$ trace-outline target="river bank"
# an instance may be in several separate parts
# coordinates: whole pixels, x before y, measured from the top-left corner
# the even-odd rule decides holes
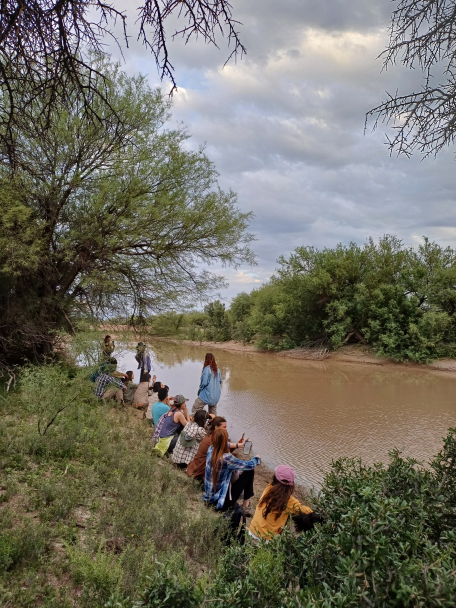
[[[299,348],[276,352],[257,349],[254,344],[244,344],[233,340],[224,342],[181,340],[161,337],[153,337],[154,340],[164,341],[204,347],[236,353],[253,353],[270,356],[306,361],[324,361],[329,360],[341,363],[387,367],[398,369],[405,368],[420,371],[432,371],[447,372],[456,375],[456,359],[441,359],[429,364],[421,364],[408,361],[397,362],[392,359],[377,357],[371,346],[359,344],[351,344],[343,346],[336,351],[325,351]]]
[[[280,354],[259,352],[250,345],[245,350],[240,343],[191,343],[162,338],[156,339],[149,335],[123,337],[119,330],[119,351],[117,355],[120,371],[136,370],[137,366],[134,357],[136,342],[142,339],[147,343],[153,358],[152,367],[159,380],[169,386],[172,394],[184,394],[192,404],[197,395],[204,354],[209,351],[214,352],[224,380],[219,412],[229,423],[230,434],[235,440],[245,432],[253,442],[253,452],[261,455],[265,464],[272,469],[285,461],[295,469],[298,481],[306,488],[321,488],[325,474],[332,461],[355,454],[367,463],[388,462],[390,450],[399,449],[407,456],[426,463],[441,448],[441,440],[448,428],[454,426],[454,372],[422,366],[389,363],[373,357],[369,349],[349,346],[341,350],[348,360],[340,361],[330,356],[322,360],[302,360],[295,358],[299,351]]]

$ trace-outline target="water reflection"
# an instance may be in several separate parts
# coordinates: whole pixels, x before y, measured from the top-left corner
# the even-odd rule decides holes
[[[307,485],[320,485],[323,471],[333,459],[342,456],[361,457],[368,462],[386,460],[388,451],[396,447],[406,454],[427,462],[441,446],[441,439],[448,427],[454,425],[454,378],[429,372],[374,366],[361,366],[323,362],[299,361],[253,353],[234,353],[213,349],[224,380],[218,412],[228,418],[230,433],[236,439],[244,432],[254,441],[254,451],[262,456],[266,464],[273,466],[286,461],[296,469],[299,480]],[[182,393],[192,402],[196,397],[205,351],[202,347],[157,342],[154,346],[155,359],[154,370],[160,380],[169,385],[172,393]],[[121,370],[134,369],[134,352],[118,357]]]

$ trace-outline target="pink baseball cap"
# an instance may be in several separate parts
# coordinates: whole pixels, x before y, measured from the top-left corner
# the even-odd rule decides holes
[[[285,485],[294,485],[295,477],[295,473],[293,468],[287,465],[278,465],[275,470],[275,475],[278,481]]]

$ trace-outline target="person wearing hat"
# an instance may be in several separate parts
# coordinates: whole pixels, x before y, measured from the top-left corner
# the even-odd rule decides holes
[[[305,514],[309,514],[313,512],[310,508],[300,503],[292,494],[294,490],[295,474],[294,469],[287,465],[279,465],[275,470],[274,476],[272,481],[265,489],[256,508],[254,516],[250,525],[249,532],[250,536],[257,540],[262,539],[270,540],[274,535],[281,534],[287,522],[289,516],[300,511]]]
[[[173,452],[172,461],[180,468],[185,469],[193,459],[197,452],[200,444],[207,434],[206,427],[206,423],[210,416],[204,410],[200,410],[195,413],[194,418],[187,423],[180,435]]]
[[[173,398],[174,404],[174,408],[163,414],[156,425],[152,441],[155,445],[153,451],[163,456],[166,453],[171,454],[173,451],[181,432],[190,420],[186,404],[187,399],[182,395],[177,395]]]

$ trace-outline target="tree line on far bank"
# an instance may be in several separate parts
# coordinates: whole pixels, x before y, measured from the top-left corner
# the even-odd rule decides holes
[[[418,247],[405,247],[398,237],[386,235],[377,242],[370,238],[362,247],[354,243],[321,249],[309,246],[298,247],[288,258],[280,257],[278,270],[268,283],[249,293],[241,293],[233,299],[229,308],[218,300],[207,305],[203,311],[186,314],[169,313],[151,318],[153,334],[165,336],[178,335],[189,339],[223,341],[234,339],[247,343],[254,341],[258,348],[276,350],[325,344],[329,349],[337,349],[349,342],[361,342],[372,346],[376,354],[402,361],[428,362],[437,358],[456,355],[456,251],[449,247],[444,247],[426,238]]]

